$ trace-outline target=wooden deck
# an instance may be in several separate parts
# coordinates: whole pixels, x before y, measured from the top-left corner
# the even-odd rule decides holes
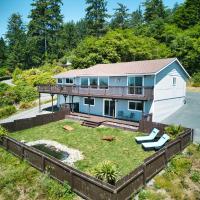
[[[139,123],[130,121],[123,120],[110,118],[106,117],[100,116],[91,115],[82,113],[77,113],[71,112],[70,115],[67,115],[66,118],[75,119],[75,120],[84,121],[89,121],[99,123],[102,125],[103,125],[116,128],[120,128],[126,130],[137,131],[139,126]]]

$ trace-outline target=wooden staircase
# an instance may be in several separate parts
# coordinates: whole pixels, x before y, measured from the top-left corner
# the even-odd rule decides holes
[[[84,120],[81,125],[84,126],[88,127],[95,128],[101,125],[101,122],[94,121]]]

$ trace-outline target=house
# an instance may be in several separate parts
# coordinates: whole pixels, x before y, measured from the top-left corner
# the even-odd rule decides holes
[[[186,91],[186,80],[190,77],[177,58],[170,58],[166,59],[150,60],[120,63],[110,64],[98,64],[86,69],[78,69],[72,70],[56,75],[57,85],[55,86],[39,86],[38,88],[40,93],[49,93],[53,95],[57,95],[57,104],[59,107],[63,104],[70,105],[73,111],[108,117],[137,121],[141,119],[144,114],[152,114],[153,118],[153,121],[161,121],[179,109],[185,103]]]

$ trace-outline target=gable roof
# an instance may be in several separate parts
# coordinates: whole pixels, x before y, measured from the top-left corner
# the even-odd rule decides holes
[[[183,68],[188,77],[189,75],[177,59],[178,58],[168,58],[166,59],[149,60],[141,61],[128,62],[120,63],[102,64],[98,64],[94,66],[84,69],[80,69],[72,70],[62,73],[61,73],[53,77],[56,78],[64,78],[68,77],[87,76],[117,76],[138,75],[147,75],[156,74],[175,61],[178,61],[179,65]]]

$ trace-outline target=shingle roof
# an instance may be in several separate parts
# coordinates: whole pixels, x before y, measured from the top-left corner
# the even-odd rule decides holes
[[[166,59],[149,60],[141,61],[137,61],[120,63],[102,64],[98,64],[94,66],[90,67],[86,69],[80,69],[72,70],[62,73],[59,74],[53,77],[57,78],[73,77],[82,76],[124,76],[132,74],[142,75],[155,74],[155,73],[160,71],[161,70],[166,66],[176,60],[176,58],[168,58]]]

